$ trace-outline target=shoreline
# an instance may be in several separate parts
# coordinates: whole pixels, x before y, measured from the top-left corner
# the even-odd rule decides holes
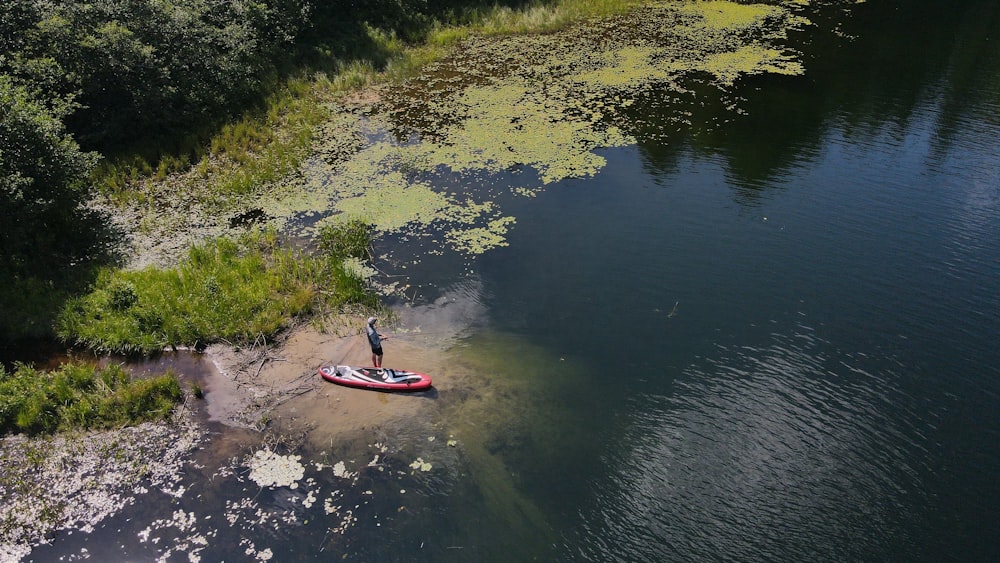
[[[339,332],[324,334],[305,322],[284,331],[276,340],[242,348],[223,343],[214,344],[200,354],[192,350],[178,351],[202,363],[201,374],[179,373],[183,386],[195,382],[203,388],[203,400],[188,396],[168,420],[109,430],[64,432],[49,436],[8,435],[0,439],[0,496],[5,502],[0,514],[0,563],[20,561],[61,533],[93,532],[101,523],[136,506],[145,495],[157,490],[179,499],[183,494],[187,469],[206,453],[213,461],[221,453],[214,447],[206,452],[207,443],[222,440],[228,453],[218,460],[226,467],[242,457],[239,451],[306,439],[314,445],[352,442],[375,427],[390,426],[399,418],[416,416],[425,403],[409,394],[391,394],[339,386],[321,379],[316,370],[323,363],[370,364],[369,350],[360,331],[349,334],[350,317],[338,318]],[[390,352],[401,360],[417,351],[415,346],[396,343]],[[184,365],[190,358],[173,361]]]
[[[429,393],[389,393],[341,386],[323,380],[316,371],[323,364],[370,365],[370,352],[364,334],[323,334],[307,323],[290,330],[277,342],[244,350],[225,345],[213,345],[204,352],[216,371],[214,382],[209,381],[205,391],[206,407],[211,419],[227,424],[265,430],[262,418],[291,420],[313,428],[328,437],[352,435],[373,425],[373,421],[386,422],[398,418],[415,416],[419,411],[422,401],[410,399]],[[415,344],[391,340],[389,365],[402,367],[412,360],[426,362],[427,353]]]

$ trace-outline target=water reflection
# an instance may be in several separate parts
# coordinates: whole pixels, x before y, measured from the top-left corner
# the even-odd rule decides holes
[[[936,104],[933,133],[935,155],[946,154],[956,132],[980,120],[995,123],[1000,95],[1000,47],[991,39],[1000,29],[1000,8],[994,2],[940,3],[878,2],[852,8],[852,17],[845,17],[840,6],[827,4],[814,6],[808,16],[818,23],[807,31],[793,35],[791,44],[806,55],[807,77],[745,77],[729,92],[692,80],[686,96],[666,91],[646,92],[628,112],[630,123],[621,126],[636,137],[651,174],[667,175],[677,170],[677,159],[691,149],[708,158],[724,158],[727,179],[740,206],[758,206],[763,192],[784,186],[789,172],[813,162],[833,127],[843,132],[849,142],[875,145],[871,138],[890,134],[901,144],[913,125],[924,125],[927,103]],[[666,135],[643,124],[678,122],[678,115],[691,116]],[[906,24],[884,25],[904,17]]]

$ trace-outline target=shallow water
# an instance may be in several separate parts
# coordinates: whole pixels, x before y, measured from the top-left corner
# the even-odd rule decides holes
[[[868,2],[850,13],[812,13],[820,31],[802,34],[807,76],[747,79],[736,92],[747,115],[720,118],[711,98],[679,132],[644,136],[639,120],[668,122],[675,113],[654,93],[633,107],[638,145],[601,151],[608,163],[595,178],[559,181],[531,198],[509,197],[502,208],[518,219],[507,235],[510,245],[473,258],[446,252],[425,256],[406,240],[382,240],[387,275],[404,277],[413,288],[398,307],[397,341],[387,341],[387,364],[431,371],[437,386],[433,396],[380,397],[388,405],[405,403],[410,420],[374,420],[353,438],[338,437],[335,420],[316,420],[301,448],[304,477],[298,488],[259,489],[239,461],[260,445],[222,429],[189,475],[182,498],[157,493],[92,534],[59,535],[54,546],[35,550],[35,561],[86,553],[98,559],[152,560],[170,551],[178,561],[193,552],[207,560],[255,560],[267,548],[276,560],[778,560],[997,560],[1000,556],[1000,351],[1000,12],[994,2]],[[515,187],[522,178],[496,175],[494,185]],[[352,475],[334,473],[339,460]]]

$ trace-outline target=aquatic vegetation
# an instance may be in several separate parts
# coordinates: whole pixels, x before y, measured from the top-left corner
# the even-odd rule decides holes
[[[333,473],[336,477],[344,479],[349,479],[355,477],[356,473],[347,471],[346,467],[343,461],[339,461],[332,467]]]
[[[704,24],[709,28],[727,31],[743,31],[763,23],[767,18],[782,17],[782,8],[765,4],[741,4],[725,0],[713,0],[694,3],[687,3],[681,6],[679,10],[682,14],[699,16]]]
[[[470,254],[481,254],[496,247],[508,245],[504,236],[509,228],[516,220],[512,217],[504,217],[489,222],[487,226],[462,230],[457,229],[446,233],[445,238],[456,250]]]
[[[150,535],[155,531],[170,528],[176,530],[178,539],[171,551],[187,552],[189,561],[199,561],[201,552],[208,546],[208,537],[197,530],[198,519],[194,511],[175,510],[169,519],[159,519],[155,520],[143,530],[138,533],[139,541],[146,544],[150,539]]]
[[[250,470],[249,478],[261,487],[288,487],[293,489],[298,486],[298,482],[304,475],[305,468],[299,461],[302,457],[293,455],[285,456],[279,455],[265,448],[254,453],[246,463]]]
[[[430,471],[432,469],[432,465],[430,463],[426,462],[420,456],[408,466],[412,469],[417,470],[424,472]]]
[[[427,186],[419,184],[407,184],[398,172],[390,172],[386,177],[380,180],[378,184],[367,189],[362,196],[342,200],[334,207],[348,216],[361,218],[383,231],[395,231],[414,221],[427,223],[434,220],[440,212],[448,207],[447,199]]]
[[[336,155],[334,159],[306,167],[307,189],[330,194],[336,212],[371,222],[381,232],[441,232],[446,243],[459,253],[478,254],[506,244],[505,235],[517,219],[505,215],[490,195],[489,174],[517,172],[534,173],[537,183],[523,182],[514,193],[527,194],[564,179],[594,176],[607,164],[600,150],[637,142],[627,131],[635,127],[625,110],[648,92],[690,94],[686,81],[706,78],[721,91],[735,86],[741,77],[757,74],[799,75],[805,71],[796,54],[782,45],[789,31],[809,24],[793,10],[798,3],[746,4],[720,0],[708,2],[653,2],[618,17],[579,25],[548,35],[506,37],[467,36],[452,56],[430,64],[394,89],[382,89],[380,99],[351,125],[341,119],[335,128],[321,133],[321,153]],[[478,197],[461,200],[448,193],[446,186],[456,181]],[[358,147],[358,133],[366,131],[367,144]]]
[[[766,73],[793,75],[798,75],[804,72],[802,65],[781,50],[765,48],[757,45],[743,46],[738,50],[714,54],[709,56],[704,63],[704,68],[716,76],[720,83],[726,85],[732,85],[739,77],[751,74]]]
[[[592,176],[605,165],[604,158],[594,153],[594,149],[628,144],[635,141],[622,134],[616,127],[598,128],[588,119],[568,113],[568,107],[561,108],[551,96],[539,96],[538,88],[513,78],[499,84],[465,89],[456,99],[453,111],[464,118],[460,125],[442,131],[443,142],[421,144],[419,149],[428,167],[446,166],[455,171],[489,170],[499,171],[522,165],[529,166],[537,171],[543,184],[551,183],[565,178]]]
[[[185,416],[178,416],[174,424],[148,423],[117,430],[82,433],[64,433],[49,437],[31,438],[21,435],[7,437],[0,441],[0,490],[4,500],[0,507],[0,553],[24,556],[36,545],[57,530],[75,529],[90,533],[101,522],[135,503],[140,496],[157,489],[169,494],[181,489],[182,470],[201,441],[203,431]]]

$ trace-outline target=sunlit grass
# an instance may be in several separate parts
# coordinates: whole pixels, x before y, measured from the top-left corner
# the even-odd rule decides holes
[[[435,45],[449,45],[465,39],[472,34],[493,35],[504,35],[558,31],[568,26],[586,19],[607,17],[624,13],[647,2],[640,0],[565,0],[558,2],[535,2],[523,7],[494,6],[487,9],[477,9],[466,12],[459,19],[438,26],[428,35],[427,43]]]
[[[321,93],[329,87],[322,83],[320,88],[311,80],[299,78],[286,81],[282,88],[266,99],[265,110],[247,112],[243,117],[226,124],[200,147],[193,147],[179,156],[164,153],[155,165],[136,155],[106,161],[99,167],[94,180],[98,190],[118,203],[145,202],[155,198],[160,184],[169,184],[169,191],[175,195],[187,193],[200,199],[222,200],[251,193],[284,177],[296,169],[307,154],[312,141],[314,128],[329,115],[323,103],[329,97]]]
[[[124,369],[117,365],[101,368],[81,363],[69,363],[51,371],[42,371],[21,364],[9,373],[0,365],[0,434],[15,432],[35,434],[76,429],[109,428],[124,426],[165,417],[183,397],[177,377],[169,373],[153,378],[133,380]]]
[[[222,340],[236,343],[251,342],[259,336],[270,337],[288,326],[296,317],[327,312],[351,304],[374,306],[375,300],[362,281],[343,266],[342,259],[328,253],[313,256],[284,246],[274,231],[248,234],[238,241],[218,239],[191,248],[185,260],[172,269],[147,268],[138,272],[108,268],[101,270],[91,292],[67,302],[56,322],[56,331],[61,339],[102,353],[149,354],[171,346],[199,346]]]

